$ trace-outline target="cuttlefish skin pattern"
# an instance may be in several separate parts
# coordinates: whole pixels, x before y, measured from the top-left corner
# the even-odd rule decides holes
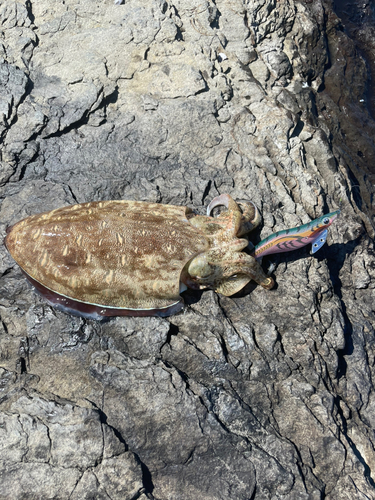
[[[6,245],[12,256],[42,295],[49,294],[47,298],[52,305],[74,310],[78,300],[79,312],[97,313],[101,316],[116,315],[167,315],[183,307],[181,300],[179,278],[181,271],[181,260],[188,261],[191,257],[207,248],[206,239],[191,226],[186,216],[190,208],[139,202],[113,201],[87,203],[57,209],[50,212],[29,217],[17,223],[8,230]],[[168,268],[163,264],[168,261]]]
[[[274,280],[265,274],[261,266],[254,258],[243,251],[248,246],[248,239],[244,236],[261,222],[261,217],[254,204],[248,201],[235,202],[229,195],[223,194],[213,199],[209,207],[224,206],[225,210],[216,217],[197,215],[188,207],[132,201],[107,201],[86,203],[58,209],[29,217],[8,228],[5,243],[10,253],[34,287],[50,304],[66,312],[100,320],[106,316],[128,315],[135,316],[167,316],[183,309],[183,299],[180,295],[187,287],[200,290],[211,288],[224,295],[231,296],[245,286],[249,281],[254,280],[266,289],[273,288]]]

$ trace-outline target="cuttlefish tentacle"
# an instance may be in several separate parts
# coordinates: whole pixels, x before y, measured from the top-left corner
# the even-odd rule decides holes
[[[236,214],[236,235],[240,237],[246,234],[259,225],[262,219],[258,209],[251,201],[242,200],[237,203],[227,194],[223,194],[214,198],[207,207],[207,216],[210,216],[213,209],[218,206],[225,206],[229,212]],[[239,212],[241,213],[240,224],[238,224]]]
[[[258,209],[255,204],[249,201],[242,200],[238,202],[242,211],[241,225],[238,234],[237,232],[238,238],[248,233],[258,226],[262,222],[262,218],[260,213]]]
[[[229,211],[229,204],[233,201],[234,201],[229,195],[225,194],[221,194],[213,199],[210,203],[207,208],[207,216],[210,216],[213,209],[218,206],[225,206]]]
[[[274,287],[275,283],[273,279],[264,272],[260,265],[257,264],[252,257],[241,252],[237,257],[236,261],[223,262],[222,264],[225,269],[226,279],[220,285],[215,287],[215,290],[224,295],[230,296],[242,289],[245,284],[252,280],[268,290]],[[230,276],[233,280],[231,282]]]
[[[227,207],[227,212],[220,214],[218,218],[224,217],[228,218],[232,222],[228,223],[228,227],[233,234],[237,235],[241,226],[242,213],[238,204],[234,201],[232,197],[227,194],[222,194],[222,195],[215,197],[207,207],[207,214],[209,217],[214,207],[223,206]]]

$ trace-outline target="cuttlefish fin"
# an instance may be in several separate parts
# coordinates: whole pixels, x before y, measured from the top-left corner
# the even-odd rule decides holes
[[[324,244],[326,241],[328,232],[327,228],[320,233],[316,239],[312,241],[312,246],[311,253],[313,254],[319,250]]]

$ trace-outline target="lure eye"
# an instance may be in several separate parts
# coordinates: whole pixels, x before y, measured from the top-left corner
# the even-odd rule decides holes
[[[325,225],[328,224],[329,224],[329,218],[325,218],[324,217],[323,222]]]

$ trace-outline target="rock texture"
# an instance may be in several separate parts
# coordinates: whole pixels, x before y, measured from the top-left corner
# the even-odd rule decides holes
[[[367,105],[373,118],[375,117],[375,88],[372,82],[375,72],[375,4],[372,2],[364,2],[360,0],[334,0],[334,6],[335,12],[340,16],[344,29],[354,41],[356,46],[362,55],[364,55],[370,74],[370,79],[368,82],[368,91],[361,102],[366,102]]]
[[[118,318],[105,322],[88,321],[53,310],[32,291],[4,247],[0,247],[0,500],[37,499],[274,500],[375,499],[374,286],[374,188],[375,126],[365,102],[367,67],[327,0],[130,0],[114,6],[112,0],[20,1],[3,0],[0,6],[0,197],[0,231],[25,216],[73,203],[106,199],[130,199],[187,205],[202,213],[211,198],[223,192],[256,202],[263,215],[264,226],[254,237],[254,244],[274,231],[302,224],[339,207],[343,215],[330,230],[327,245],[313,258],[307,249],[265,260],[264,265],[274,262],[278,288],[270,292],[250,284],[239,296],[227,299],[212,292],[186,292],[186,311],[170,318]]]

